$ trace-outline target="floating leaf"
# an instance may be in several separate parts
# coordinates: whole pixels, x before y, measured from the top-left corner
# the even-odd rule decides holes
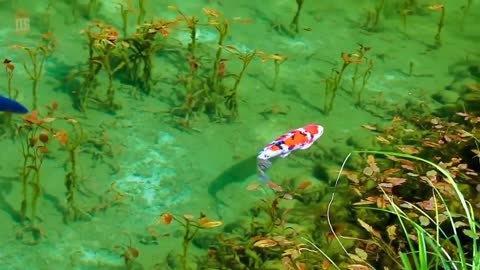
[[[373,131],[377,130],[377,127],[373,125],[365,124],[360,126],[364,128],[365,128],[365,129]]]
[[[283,188],[279,185],[275,183],[272,181],[268,181],[267,184],[268,187],[273,190],[277,192],[282,192],[283,190]]]
[[[51,117],[48,117],[44,118],[41,120],[43,124],[44,123],[50,123],[56,120],[54,119],[56,118]]]
[[[414,154],[418,154],[420,152],[419,149],[414,146],[408,145],[404,145],[406,146],[398,146],[397,149],[399,149],[401,152],[412,155]]]
[[[424,226],[428,226],[430,224],[430,220],[426,217],[424,216],[420,216],[419,219],[421,225]]]
[[[207,16],[212,17],[218,17],[220,16],[220,12],[216,10],[209,8],[203,8],[202,10]]]
[[[457,228],[462,227],[466,227],[469,225],[464,222],[460,221],[457,221],[454,223],[456,229]]]
[[[441,147],[441,144],[434,142],[426,140],[422,142],[422,146],[426,147],[439,148]]]
[[[435,209],[435,206],[436,202],[433,196],[428,200],[423,201],[416,203],[416,204],[420,206],[422,209],[430,211]],[[437,207],[439,207],[438,204]]]
[[[368,155],[367,159],[367,163],[369,166],[373,171],[374,172],[380,172],[380,170],[377,165],[376,162],[375,157],[372,155]]]
[[[382,143],[389,144],[390,144],[390,141],[381,136],[376,136],[375,138]]]
[[[367,176],[372,176],[374,172],[372,168],[370,167],[365,167],[363,171],[363,174]]]
[[[388,177],[384,180],[387,181],[389,183],[390,183],[394,186],[398,186],[406,182],[406,179],[404,178],[392,177]]]
[[[353,265],[349,265],[347,266],[348,270],[370,270],[370,268],[364,265],[356,264],[351,264]]]
[[[367,260],[368,256],[367,252],[364,250],[359,248],[355,248],[355,252],[361,259],[366,260]]]
[[[359,182],[358,176],[357,173],[349,171],[345,171],[341,172],[343,176],[344,174],[348,179],[354,183],[358,184]]]
[[[402,164],[401,167],[407,170],[411,171],[415,171],[415,167],[412,165]]]
[[[480,235],[477,232],[476,234],[472,231],[468,229],[465,229],[461,231],[467,236],[475,240],[479,240],[478,239]]]
[[[376,237],[381,238],[381,237],[380,233],[373,228],[373,227],[362,220],[358,218],[357,219],[357,220],[360,224],[366,231],[370,233]]]
[[[194,218],[194,216],[190,214],[185,214],[183,215],[184,219],[189,220],[193,220]]]
[[[263,239],[255,242],[254,245],[255,247],[266,248],[276,246],[278,244],[275,240],[269,239]]]
[[[257,180],[257,182],[251,183],[248,185],[246,189],[249,191],[257,190],[260,186],[260,184]]]
[[[199,219],[198,222],[200,226],[201,227],[207,229],[215,228],[223,225],[224,224],[220,221],[210,220],[210,219],[206,217],[203,217]]]
[[[400,169],[396,168],[392,168],[385,170],[383,173],[383,175],[387,176],[390,175],[394,174],[400,171]]]
[[[397,228],[396,225],[391,225],[387,227],[387,235],[390,241],[391,241],[395,240],[397,236],[397,231],[396,233]]]

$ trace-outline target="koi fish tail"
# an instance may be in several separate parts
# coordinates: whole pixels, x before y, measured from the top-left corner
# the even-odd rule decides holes
[[[263,159],[257,158],[257,165],[258,169],[263,171],[269,169],[272,165],[271,161],[270,161],[267,159]]]

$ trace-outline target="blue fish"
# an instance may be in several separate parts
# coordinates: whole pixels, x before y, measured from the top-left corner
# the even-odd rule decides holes
[[[24,114],[28,113],[28,109],[26,108],[21,104],[14,100],[0,95],[0,111],[6,112],[10,112],[15,113]]]

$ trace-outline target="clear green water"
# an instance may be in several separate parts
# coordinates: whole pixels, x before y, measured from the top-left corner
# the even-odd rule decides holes
[[[267,194],[247,191],[248,185],[257,181],[255,168],[245,168],[243,161],[252,157],[269,142],[285,132],[309,123],[318,123],[325,127],[325,133],[308,152],[297,152],[277,162],[268,172],[273,179],[280,181],[291,178],[326,182],[331,179],[315,179],[311,169],[320,162],[332,178],[345,156],[354,149],[376,147],[370,132],[360,126],[389,122],[398,110],[413,110],[420,115],[429,113],[442,105],[454,104],[460,96],[459,92],[445,90],[446,86],[458,81],[457,67],[478,59],[480,3],[475,0],[466,11],[467,1],[445,1],[445,24],[438,42],[435,38],[440,12],[429,10],[428,6],[441,3],[437,1],[386,1],[375,26],[375,9],[381,1],[305,1],[299,21],[299,34],[287,33],[296,8],[294,0],[236,1],[146,1],[146,21],[156,18],[174,19],[177,15],[167,5],[177,5],[187,16],[196,15],[204,25],[207,20],[201,8],[210,7],[218,10],[231,20],[230,33],[224,44],[234,46],[242,51],[256,50],[288,57],[280,67],[276,89],[272,91],[275,69],[273,61],[253,60],[238,88],[238,116],[232,123],[212,122],[201,112],[192,120],[190,129],[182,129],[168,111],[181,104],[176,95],[185,91],[179,80],[188,70],[188,61],[184,58],[189,37],[185,25],[172,26],[167,45],[153,58],[153,85],[150,95],[116,77],[116,102],[122,107],[113,113],[107,112],[94,102],[90,102],[86,112],[80,112],[75,104],[76,85],[67,77],[88,61],[87,41],[81,32],[94,17],[120,29],[122,22],[117,1],[99,1],[98,8],[89,14],[86,1],[24,1],[0,0],[0,51],[3,58],[10,59],[15,66],[12,84],[19,92],[17,99],[31,109],[33,100],[31,91],[32,83],[22,65],[29,60],[23,50],[11,47],[16,45],[34,48],[40,43],[42,34],[53,33],[54,51],[47,57],[38,88],[38,103],[41,114],[46,115],[46,106],[55,100],[58,104],[57,118],[72,117],[80,122],[89,139],[78,151],[79,192],[76,197],[79,207],[92,214],[88,221],[64,223],[66,152],[54,141],[41,170],[42,192],[38,213],[38,224],[46,237],[33,246],[29,234],[18,240],[21,191],[19,174],[22,163],[20,140],[12,140],[6,128],[0,144],[0,269],[124,269],[124,263],[117,246],[129,244],[128,235],[140,253],[137,263],[147,269],[168,269],[164,258],[172,250],[179,251],[181,234],[173,227],[157,227],[161,234],[171,233],[154,244],[145,244],[140,241],[149,235],[147,228],[156,223],[161,212],[193,214],[204,213],[227,224],[248,218],[249,207]],[[354,67],[346,69],[331,112],[327,115],[323,114],[325,81],[342,63],[341,52],[354,53],[359,43],[370,48],[366,56],[373,61],[373,67],[362,96],[363,108],[357,107],[351,93]],[[201,25],[196,38],[207,61],[214,58],[218,36],[212,26]],[[228,72],[239,73],[240,63],[230,53],[224,52]],[[133,33],[138,14],[138,2],[132,0],[128,33]],[[7,72],[0,72],[0,92],[7,96]],[[98,91],[103,94],[107,87],[107,75],[100,71]],[[404,19],[401,15],[405,2],[416,2],[416,7]],[[109,204],[114,198],[112,186],[125,197],[116,204]],[[205,251],[194,247],[193,255],[203,255]],[[251,23],[243,23],[235,17],[250,19]],[[21,118],[15,114],[13,122],[22,123]]]

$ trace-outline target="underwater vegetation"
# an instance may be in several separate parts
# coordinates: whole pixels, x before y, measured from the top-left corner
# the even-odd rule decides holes
[[[64,225],[95,228],[111,208],[122,220],[115,220],[115,227],[130,219],[145,231],[128,228],[121,234],[107,231],[116,243],[98,243],[122,262],[115,269],[210,269],[279,269],[296,270],[319,269],[479,269],[480,167],[480,61],[478,53],[470,53],[447,71],[453,80],[441,90],[423,100],[417,98],[389,99],[378,82],[397,76],[406,80],[430,76],[430,72],[412,58],[403,69],[378,81],[373,79],[384,59],[400,62],[399,57],[373,41],[377,34],[384,33],[388,16],[398,18],[401,35],[413,37],[415,17],[432,17],[431,32],[421,54],[439,51],[450,42],[445,32],[450,6],[413,1],[373,1],[361,12],[361,23],[352,26],[364,31],[364,40],[343,45],[325,61],[328,67],[309,65],[293,70],[291,66],[300,60],[293,49],[287,52],[244,46],[233,38],[239,29],[253,27],[254,20],[266,20],[271,34],[298,45],[314,29],[302,20],[312,17],[313,1],[291,0],[288,16],[274,23],[273,11],[266,8],[255,12],[259,18],[234,17],[221,10],[222,1],[210,1],[216,8],[204,7],[193,11],[180,6],[163,4],[164,16],[156,16],[152,1],[124,1],[115,6],[117,19],[99,15],[102,1],[67,1],[74,20],[81,23],[82,30],[68,34],[83,48],[78,53],[82,59],[79,65],[56,65],[59,41],[49,32],[32,38],[34,46],[10,45],[11,53],[24,58],[23,63],[6,55],[4,62],[6,80],[0,98],[2,140],[8,140],[11,151],[19,161],[13,183],[17,187],[11,215],[15,228],[12,234],[21,245],[37,247],[48,240],[50,227],[46,226],[45,200],[54,205]],[[111,179],[126,168],[115,163],[115,154],[124,150],[128,136],[134,136],[141,119],[133,119],[123,106],[126,94],[134,99],[137,111],[165,116],[168,120],[146,123],[150,132],[162,125],[199,134],[213,125],[222,126],[253,121],[241,113],[254,109],[267,119],[259,124],[263,131],[237,134],[241,139],[256,143],[275,130],[264,130],[314,119],[329,122],[324,128],[330,139],[295,157],[297,165],[304,173],[300,175],[284,170],[272,172],[272,181],[244,182],[257,172],[257,154],[243,149],[228,167],[200,185],[213,204],[190,207],[206,209],[197,216],[168,204],[152,207],[157,215],[145,223],[150,213],[128,209],[139,200],[121,189],[117,181],[104,185],[95,183],[92,191],[85,187],[84,162],[107,165]],[[353,134],[345,141],[337,136],[344,120],[336,115],[346,106],[349,115],[365,113],[375,119],[361,127],[369,132],[365,143]],[[69,73],[58,89],[72,100],[73,108],[52,98],[46,83],[49,65]],[[244,185],[235,196],[251,195],[254,204],[240,202],[242,210],[232,213],[227,189]],[[313,95],[302,99],[295,91],[307,91],[307,87],[294,85],[302,73],[309,74],[299,80],[314,80]],[[247,104],[242,98],[247,91],[266,98],[266,103]],[[474,12],[472,1],[465,1],[460,13],[462,28],[466,17]],[[289,112],[307,107],[309,117],[285,120]],[[193,175],[191,162],[186,154],[175,164]],[[133,175],[140,181],[154,174],[146,166]],[[280,108],[280,97],[294,100],[299,108]],[[148,108],[146,100],[163,101],[169,108]],[[108,136],[110,129],[120,126],[123,132],[116,141]],[[212,41],[204,42],[199,37],[202,32],[213,33]],[[238,138],[231,138],[232,147],[243,148]],[[52,195],[51,183],[57,183],[60,195]],[[148,161],[161,168],[169,166],[155,159]],[[28,92],[18,86],[23,79],[28,81]],[[190,180],[195,186],[201,177],[194,174]],[[253,78],[259,82],[256,88],[246,83]],[[201,149],[211,158],[210,144]],[[18,65],[23,65],[24,73],[18,72]],[[56,4],[49,1],[49,12]]]

